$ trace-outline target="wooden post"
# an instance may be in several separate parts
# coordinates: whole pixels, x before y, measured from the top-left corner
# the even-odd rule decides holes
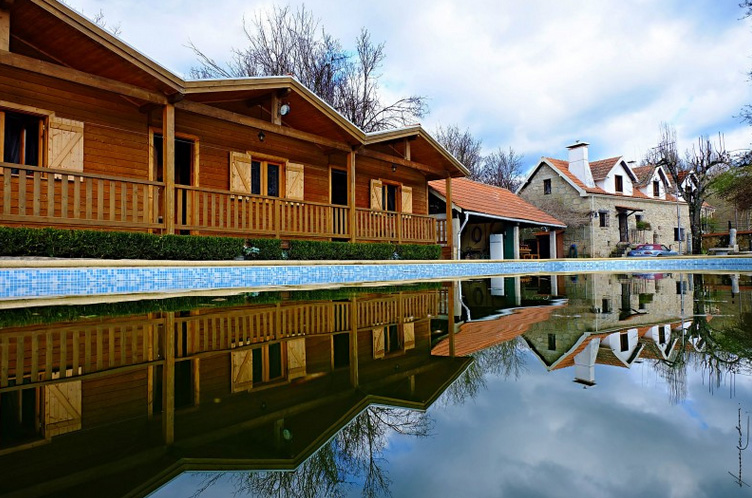
[[[349,184],[348,192],[349,218],[350,242],[356,242],[356,216],[355,193],[355,151],[349,151],[347,158],[347,168]]]
[[[409,138],[405,138],[404,141],[404,146],[405,150],[404,157],[405,160],[410,161],[411,159],[411,146]]]
[[[168,311],[164,326],[163,343],[164,359],[162,381],[162,429],[165,444],[172,444],[174,440],[175,398],[175,313]]]
[[[446,237],[450,255],[449,259],[455,259],[454,255],[453,226],[452,218],[453,214],[452,203],[452,194],[451,187],[452,181],[451,176],[448,176],[445,181],[446,197]]]
[[[350,338],[350,382],[352,387],[357,388],[359,384],[358,344],[358,321],[357,298],[350,298],[350,319],[351,323]]]
[[[164,211],[165,215],[165,229],[168,234],[174,234],[175,230],[175,165],[174,161],[175,155],[175,108],[173,104],[166,104],[163,108],[162,126],[163,146],[163,178],[165,185],[165,192],[164,199],[165,207]]]
[[[278,96],[276,92],[272,93],[271,100],[271,120],[273,124],[278,125],[282,124],[281,120],[280,109],[280,101]]]

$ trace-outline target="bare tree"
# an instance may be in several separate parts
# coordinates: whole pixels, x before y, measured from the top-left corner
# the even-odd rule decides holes
[[[740,114],[740,117],[749,124],[752,125],[752,105],[748,104],[743,107]],[[752,17],[752,0],[743,0],[739,5],[744,11],[743,18],[748,18]],[[752,78],[752,70],[748,74],[751,80]]]
[[[516,153],[511,146],[507,151],[501,148],[485,157],[482,179],[483,183],[504,188],[514,192],[521,183],[521,177],[523,162],[523,156]]]
[[[469,129],[462,130],[456,125],[450,125],[445,128],[439,125],[435,132],[435,136],[438,142],[470,171],[470,179],[478,181],[482,181],[483,175],[483,157],[481,153],[482,141],[476,138],[470,133]]]
[[[100,9],[98,13],[93,16],[93,22],[102,28],[107,30],[111,32],[115,36],[119,36],[122,32],[121,25],[122,24],[118,22],[117,24],[108,26],[105,17],[103,10]]]
[[[292,75],[360,128],[367,132],[407,125],[428,113],[427,99],[422,96],[408,96],[386,105],[381,100],[379,90],[380,68],[385,60],[384,43],[374,44],[367,30],[363,28],[357,40],[355,53],[344,49],[340,41],[328,34],[311,12],[302,6],[293,12],[289,7],[275,7],[270,10],[258,12],[251,21],[243,20],[243,25],[248,44],[244,49],[232,49],[230,60],[224,63],[212,59],[190,41],[188,46],[198,58],[199,66],[192,68],[190,73],[193,78],[227,78],[253,76]]]
[[[664,166],[689,208],[690,225],[693,254],[700,254],[702,250],[702,222],[701,217],[703,204],[717,180],[719,172],[731,163],[730,155],[726,152],[721,135],[715,144],[707,137],[698,138],[697,144],[685,153],[685,157],[681,158],[677,150],[676,137],[676,130],[664,122],[661,127],[661,137],[659,145],[650,151],[649,158],[653,164]],[[681,182],[688,176],[687,181]]]

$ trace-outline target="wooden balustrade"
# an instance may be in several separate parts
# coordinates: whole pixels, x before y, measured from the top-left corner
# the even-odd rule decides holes
[[[75,172],[6,163],[0,163],[0,177],[2,181],[2,195],[0,199],[0,220],[10,222],[103,227],[115,227],[123,229],[160,229],[165,225],[159,221],[162,212],[161,207],[164,190],[164,183],[121,178],[83,172]]]
[[[188,232],[224,234],[248,237],[259,236],[294,238],[348,239],[354,228],[356,240],[420,243],[435,243],[437,235],[436,221],[430,216],[374,210],[360,208],[356,210],[355,227],[350,226],[349,207],[337,205],[253,195],[241,195],[223,190],[179,185],[175,186],[174,209],[165,210],[165,183],[115,177],[84,172],[74,172],[5,163],[0,163],[1,196],[0,201],[0,221],[64,226],[68,225],[126,229],[154,229],[162,231],[166,228],[164,217],[166,213],[175,212],[175,229]]]

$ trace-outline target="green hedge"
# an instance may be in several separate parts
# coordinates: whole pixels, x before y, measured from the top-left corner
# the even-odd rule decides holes
[[[243,251],[243,240],[235,238],[195,236],[161,235],[133,232],[111,232],[88,230],[69,230],[48,228],[40,229],[0,227],[0,256],[38,256],[80,258],[167,260],[229,260],[241,255]]]
[[[294,240],[289,242],[288,259],[293,260],[391,260],[395,259],[416,260],[422,260],[441,259],[441,248],[437,245],[417,245],[413,244],[397,245],[386,243],[358,243],[298,240]]]
[[[197,236],[162,235],[134,232],[122,232],[83,230],[73,230],[46,228],[41,229],[0,227],[0,256],[39,256],[73,258],[168,260],[230,260],[242,255],[248,260],[279,260],[285,258],[295,260],[390,260],[394,259],[417,260],[440,259],[442,251],[438,245],[395,245],[387,243],[360,243],[292,240],[285,256],[277,239],[249,239],[244,242],[240,238]]]

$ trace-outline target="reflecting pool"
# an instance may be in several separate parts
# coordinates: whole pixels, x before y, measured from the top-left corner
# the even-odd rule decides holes
[[[0,311],[0,495],[15,496],[390,496],[748,496],[752,450],[747,450],[752,396],[752,278],[749,274],[644,274],[535,275],[392,287],[234,295]]]

